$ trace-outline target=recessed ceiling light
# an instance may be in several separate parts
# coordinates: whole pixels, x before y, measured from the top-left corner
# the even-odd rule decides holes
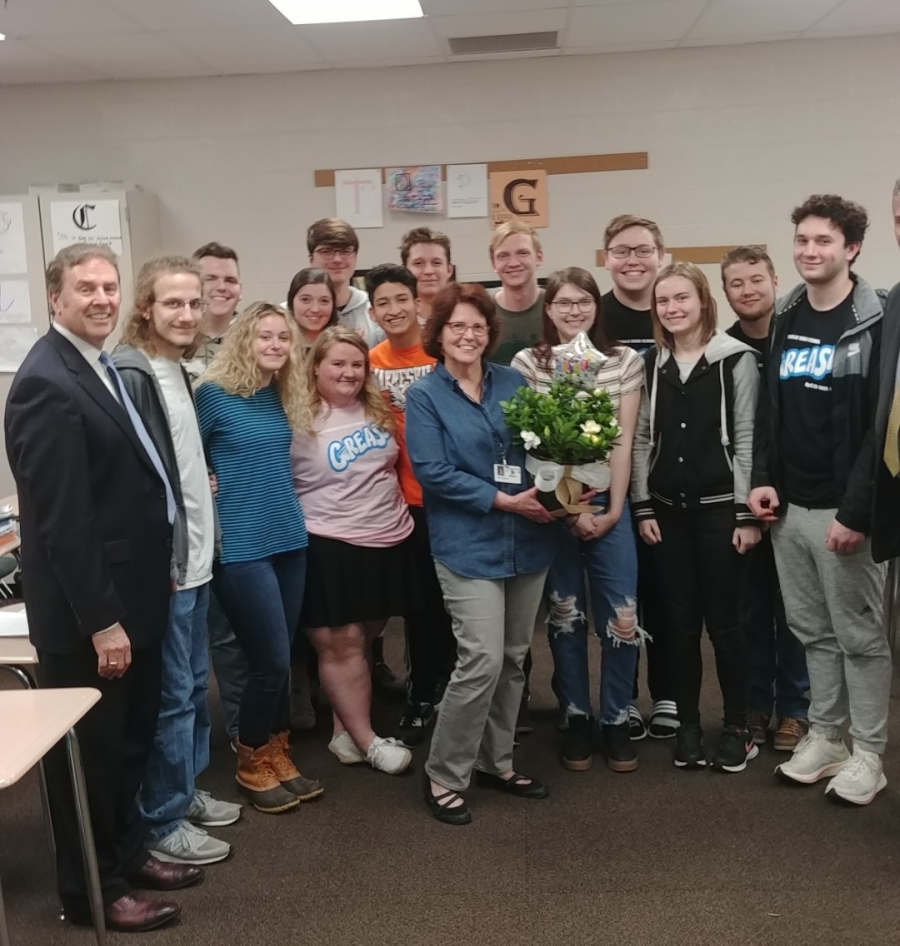
[[[5,34],[0,33],[0,41],[6,40],[4,39],[6,38]]]
[[[293,25],[324,23],[352,22],[414,18],[424,16],[419,0],[327,0],[269,0]]]

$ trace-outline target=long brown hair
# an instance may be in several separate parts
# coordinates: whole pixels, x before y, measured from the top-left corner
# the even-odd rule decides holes
[[[365,366],[364,383],[357,397],[364,408],[365,416],[379,427],[392,433],[396,430],[397,424],[394,413],[388,405],[371,372],[368,346],[357,332],[339,325],[324,329],[317,338],[308,353],[305,364],[304,377],[310,416],[305,431],[315,434],[313,422],[323,408],[329,409],[318,388],[316,377],[317,369],[331,348],[340,343],[350,344],[363,354]]]

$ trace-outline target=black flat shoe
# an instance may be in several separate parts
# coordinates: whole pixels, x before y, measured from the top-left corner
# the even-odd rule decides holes
[[[422,778],[422,783],[424,799],[434,817],[441,822],[452,825],[460,825],[469,824],[472,820],[470,811],[462,795],[458,791],[448,790],[436,795],[432,791],[430,779],[423,769]],[[457,798],[462,798],[462,804],[454,807],[447,807]]]
[[[492,774],[476,770],[475,776],[477,784],[482,787],[491,788],[523,798],[543,799],[549,797],[549,790],[547,786],[535,779],[517,773],[508,779]]]

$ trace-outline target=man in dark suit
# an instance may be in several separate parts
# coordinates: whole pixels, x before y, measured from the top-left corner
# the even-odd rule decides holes
[[[882,330],[879,395],[875,425],[876,443],[876,463],[872,536],[872,551],[876,563],[900,556],[900,282],[891,292],[885,305]],[[900,247],[900,178],[894,185],[892,197],[892,213],[897,242]]]
[[[46,271],[53,326],[33,347],[14,379],[7,403],[5,423],[7,455],[17,484],[21,522],[23,585],[31,639],[40,656],[39,680],[46,687],[92,686],[103,696],[78,726],[107,922],[114,930],[135,931],[161,926],[179,914],[180,907],[171,901],[144,899],[132,893],[133,886],[166,890],[197,883],[203,876],[200,868],[161,863],[144,850],[142,824],[136,799],[156,729],[160,698],[161,650],[171,590],[172,495],[157,453],[101,348],[117,324],[120,301],[119,275],[114,255],[105,247],[80,245],[61,250]],[[57,873],[60,896],[67,916],[75,922],[91,922],[75,812],[64,752],[59,746],[46,758],[51,809],[57,841]]]

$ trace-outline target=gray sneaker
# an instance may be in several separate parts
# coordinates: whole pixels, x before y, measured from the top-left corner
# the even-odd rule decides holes
[[[226,859],[230,852],[230,845],[208,835],[206,831],[184,820],[175,831],[161,840],[148,840],[145,845],[147,850],[158,859],[165,862],[204,865],[214,863]]]
[[[207,826],[225,826],[233,824],[240,818],[242,805],[214,799],[208,792],[196,789],[185,819],[197,825]]]

